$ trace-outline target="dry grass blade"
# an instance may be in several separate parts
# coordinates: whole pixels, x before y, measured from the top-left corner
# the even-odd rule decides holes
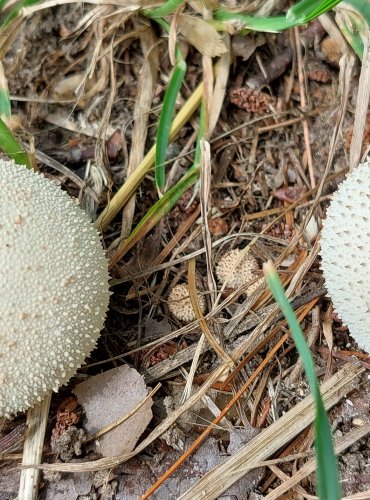
[[[210,293],[211,304],[213,305],[217,294],[217,288],[215,279],[212,270],[212,240],[208,224],[208,215],[210,211],[209,205],[210,201],[211,185],[211,155],[209,142],[202,140],[201,143],[201,163],[200,186],[200,199],[202,222],[202,229],[206,260],[208,289]]]
[[[316,460],[314,457],[306,463],[291,477],[276,488],[265,497],[265,500],[278,500],[284,493],[297,484],[310,474],[316,470]],[[365,436],[370,433],[370,424],[368,423],[349,432],[343,436],[337,438],[334,444],[336,454],[339,454]]]
[[[35,152],[35,156],[38,161],[50,167],[68,178],[73,182],[83,191],[87,194],[98,203],[99,201],[94,191],[75,173],[67,167],[44,153],[42,151],[36,150]]]
[[[196,315],[199,321],[199,325],[202,331],[210,345],[224,362],[230,366],[234,365],[231,357],[225,352],[214,338],[209,328],[207,323],[202,314],[199,303],[197,298],[195,278],[195,259],[191,259],[189,262],[189,270],[188,275],[190,298]]]
[[[156,45],[156,38],[152,29],[149,27],[140,34],[141,47],[144,59],[140,75],[140,79],[138,85],[138,94],[136,100],[134,111],[135,120],[132,135],[132,142],[127,170],[127,176],[131,175],[143,159],[148,127],[149,112],[151,107],[158,70],[158,49]],[[136,198],[134,194],[123,210],[122,217],[121,238],[127,238],[131,231],[135,207]]]
[[[266,459],[292,439],[313,422],[315,411],[312,397],[308,396],[273,424],[264,430],[236,453],[220,465],[214,468],[184,494],[178,500],[210,500],[215,499],[262,460]],[[335,405],[353,386],[354,380],[364,372],[364,368],[348,364],[332,377],[321,385],[322,396],[326,408],[328,409]]]
[[[115,195],[104,210],[100,215],[95,224],[98,229],[104,230],[132,196],[139,185],[154,163],[156,147],[153,146],[146,155],[138,167],[128,178],[124,184]],[[171,127],[170,139],[172,140],[192,115],[199,105],[203,94],[203,84],[200,84],[193,93],[176,116]]]
[[[363,137],[369,101],[370,95],[370,30],[366,23],[365,24],[366,30],[365,43],[359,83],[353,132],[350,150],[350,172],[359,164],[361,156]]]
[[[302,110],[306,112],[306,93],[304,76],[303,65],[303,61],[300,42],[299,37],[299,32],[298,27],[294,27],[294,32],[296,48],[297,56],[298,75],[300,92],[300,98]],[[315,188],[316,182],[313,167],[313,163],[309,131],[309,127],[307,119],[304,119],[302,123],[303,127],[305,146],[305,151],[307,159],[311,188]]]
[[[342,498],[342,500],[368,500],[370,497],[370,490],[367,490],[360,493],[358,493],[348,496]]]
[[[167,478],[171,476],[174,472],[202,443],[205,439],[225,416],[232,406],[238,401],[241,396],[262,371],[267,364],[286,340],[289,334],[286,334],[274,347],[269,353],[269,354],[243,385],[226,405],[219,414],[203,432],[173,465],[166,471],[146,493],[142,496],[142,500],[148,498]]]
[[[27,425],[28,427],[26,432],[23,450],[22,466],[30,464],[40,464],[42,457],[42,453],[46,428],[51,398],[51,391],[45,397],[42,402],[38,404],[33,408],[29,409],[27,415]],[[36,500],[38,497],[39,470],[35,468],[27,468],[22,470],[21,474],[18,498],[20,500]]]
[[[27,429],[27,423],[21,423],[15,427],[12,431],[5,435],[0,438],[0,460],[2,460],[5,454],[10,453],[14,449],[21,445],[25,437],[25,433]]]
[[[139,410],[146,402],[150,400],[153,396],[160,388],[162,384],[157,384],[154,389],[149,392],[147,396],[134,407],[131,411],[126,414],[120,419],[101,430],[90,436],[86,440],[87,442],[98,438],[109,432],[127,420]]]
[[[228,50],[222,55],[216,67],[215,83],[214,85],[212,99],[210,106],[207,106],[208,112],[208,127],[205,138],[210,139],[218,121],[224,101],[227,85],[229,78],[229,73],[231,61],[230,43],[230,39],[229,35],[225,33],[223,36],[223,40]]]
[[[212,25],[208,24],[205,20],[184,14],[177,16],[177,29],[187,40],[193,46],[203,55],[211,57],[218,57],[227,52],[227,49],[220,35]]]
[[[130,453],[112,458],[105,458],[91,462],[81,463],[68,463],[42,464],[34,467],[38,469],[64,472],[84,472],[102,470],[114,467],[126,461],[135,456],[144,450],[174,424],[181,415],[189,409],[200,399],[205,395],[212,385],[222,377],[228,369],[228,365],[222,364],[214,370],[214,371],[202,386],[182,405],[174,410],[175,411],[164,420],[137,446],[135,450]]]

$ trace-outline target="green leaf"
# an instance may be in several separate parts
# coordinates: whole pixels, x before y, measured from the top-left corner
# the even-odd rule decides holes
[[[240,13],[229,12],[223,9],[218,9],[214,15],[214,19],[225,22],[235,22],[242,23],[246,29],[264,32],[276,32],[287,29],[297,24],[287,20],[285,16],[267,17],[260,17],[247,15]]]
[[[153,18],[164,17],[169,15],[176,11],[182,4],[184,4],[185,0],[168,0],[165,2],[160,6],[156,8],[152,9],[148,9],[144,10],[144,14],[148,17]]]
[[[199,176],[199,168],[195,168],[190,171],[174,186],[163,195],[148,211],[131,233],[127,239],[120,244],[112,258],[110,263],[110,267],[114,266],[138,241],[143,239],[145,236],[161,219],[165,215],[172,209],[183,194],[189,187],[196,182]]]
[[[0,117],[4,117],[6,118],[10,117],[11,113],[11,107],[8,89],[2,88],[0,88]]]
[[[6,27],[9,23],[17,17],[21,11],[23,7],[31,6],[38,3],[41,3],[42,0],[21,0],[15,4],[2,21],[1,20],[0,27],[2,28]],[[0,10],[2,10],[5,6],[7,0],[0,0]]]
[[[331,9],[338,4],[342,0],[302,0],[290,8],[285,16],[281,16],[261,17],[248,15],[241,13],[236,13],[220,9],[215,12],[215,19],[226,22],[231,21],[242,23],[246,29],[265,32],[278,32],[296,26],[308,23],[309,21]]]
[[[28,156],[20,145],[15,138],[11,130],[7,126],[0,117],[0,149],[6,154],[12,158],[17,164],[24,165],[29,168],[32,168],[32,165]]]
[[[187,67],[185,62],[181,57],[178,61],[174,69],[174,71],[164,97],[162,109],[160,116],[157,134],[155,165],[155,176],[156,184],[159,190],[163,191],[166,179],[165,170],[165,166],[167,150],[172,122],[175,111],[176,101],[183,82]]]
[[[341,496],[338,476],[337,463],[335,455],[329,422],[321,396],[319,384],[316,375],[314,362],[293,309],[287,299],[279,277],[271,263],[264,264],[264,271],[267,283],[274,297],[286,319],[298,352],[304,366],[305,371],[310,387],[315,405],[316,412],[315,421],[315,432],[316,436],[315,447],[317,462],[318,488],[318,495],[321,500],[340,500]]]
[[[287,20],[295,23],[300,24],[306,23],[331,9],[341,2],[341,0],[302,0],[291,7],[287,12],[286,16]]]
[[[348,5],[349,4],[359,12],[363,17],[367,23],[370,28],[370,5],[369,1],[361,0],[347,0]]]

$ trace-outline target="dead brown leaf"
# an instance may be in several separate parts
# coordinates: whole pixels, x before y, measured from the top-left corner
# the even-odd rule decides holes
[[[227,48],[223,42],[221,37],[214,27],[203,20],[195,17],[184,14],[178,16],[177,21],[177,26],[178,30],[186,39],[193,46],[203,55],[211,57],[218,57],[227,52]]]
[[[77,386],[74,390],[79,402],[83,408],[86,416],[85,429],[90,434],[94,434],[119,420],[137,406],[147,395],[147,391],[143,377],[134,369],[129,368],[126,364],[90,378]],[[153,401],[147,401],[137,412],[105,434],[99,437],[98,451],[107,457],[111,457],[131,452],[142,433],[146,428],[152,417],[151,405]]]

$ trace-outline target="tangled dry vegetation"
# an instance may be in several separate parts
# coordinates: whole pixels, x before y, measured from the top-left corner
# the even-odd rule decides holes
[[[12,102],[12,127],[30,145],[41,170],[81,202],[101,230],[111,265],[111,307],[98,347],[70,385],[53,397],[45,444],[41,498],[146,498],[216,498],[224,491],[239,498],[307,498],[315,492],[312,421],[315,415],[302,367],[284,319],[262,279],[262,264],[269,259],[275,263],[314,355],[333,430],[345,496],[370,489],[370,472],[364,465],[370,456],[369,379],[365,372],[370,366],[370,358],[359,350],[327,299],[318,257],[320,232],[328,200],[347,171],[369,152],[370,116],[358,88],[368,58],[361,65],[340,33],[331,14],[305,27],[275,34],[225,34],[211,38],[196,30],[190,14],[207,15],[197,3],[173,20],[169,36],[138,13],[138,4],[59,4],[41,11],[38,5],[25,9],[22,27],[7,35],[2,47],[3,79],[7,79]],[[50,449],[51,434],[84,423],[73,402],[71,409],[63,407],[76,381],[127,363],[137,369],[151,388],[160,381],[162,387],[154,394],[153,419],[134,451],[114,458],[102,458],[71,441],[66,463]],[[167,152],[167,187],[177,182],[192,164],[198,129],[198,108],[204,95],[207,123],[201,150],[200,182],[187,189],[173,209],[156,214],[133,234],[133,230],[159,198],[153,179],[153,154],[158,118],[173,65],[176,32],[189,67],[176,107],[181,127]],[[25,428],[23,416],[4,422],[0,444],[3,461],[2,498],[15,491],[14,460],[19,461]],[[181,284],[186,303],[173,291]],[[166,483],[165,476],[174,462],[176,466]],[[270,2],[272,11],[285,2]],[[265,2],[252,2],[256,12]],[[221,271],[226,255],[231,259]],[[365,127],[357,118],[362,112]],[[157,491],[149,489],[158,480]],[[251,269],[244,268],[250,258]]]

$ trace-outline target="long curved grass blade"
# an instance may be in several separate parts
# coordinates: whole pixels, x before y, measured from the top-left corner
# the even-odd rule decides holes
[[[341,2],[341,0],[302,0],[291,7],[287,12],[286,16],[287,20],[292,21],[298,24],[302,24],[307,22],[315,18],[331,9]]]
[[[0,117],[9,117],[11,113],[11,108],[8,90],[4,88],[0,88]]]
[[[6,154],[12,158],[17,164],[24,165],[29,168],[33,168],[31,162],[28,156],[20,145],[15,139],[11,130],[7,126],[0,117],[0,149]]]
[[[164,215],[166,215],[174,206],[189,186],[195,183],[199,176],[199,168],[194,168],[185,175],[179,182],[163,195],[148,211],[126,240],[123,241],[119,246],[111,259],[109,268],[112,268],[126,253],[156,225]]]
[[[206,107],[203,99],[201,105],[199,121],[199,127],[197,137],[197,141],[194,156],[193,166],[189,170],[199,167],[201,159],[201,142],[204,138],[204,136],[206,128]]]
[[[176,65],[169,85],[164,97],[162,110],[160,116],[157,134],[157,141],[155,165],[155,178],[158,189],[162,191],[165,186],[165,163],[172,121],[175,111],[176,100],[182,85],[187,66],[181,56]]]
[[[363,0],[347,0],[348,5],[349,4],[359,12],[363,17],[369,26],[370,28],[370,3],[366,2]]]
[[[11,113],[11,105],[10,100],[7,80],[4,73],[4,69],[2,64],[0,60],[0,118],[5,119],[5,121],[10,117]]]
[[[319,384],[316,375],[314,362],[293,309],[287,299],[283,287],[276,271],[271,263],[264,264],[264,271],[267,283],[274,297],[285,317],[288,324],[299,355],[303,363],[306,375],[309,383],[316,409],[315,426],[315,431],[316,435],[315,446],[318,468],[317,472],[318,476],[318,495],[321,500],[340,500],[341,496],[338,476],[337,463],[335,455],[329,422],[321,396]]]
[[[14,5],[10,11],[0,23],[0,27],[3,28],[5,27],[20,14],[22,8],[34,5],[41,2],[41,0],[22,0]]]
[[[300,25],[305,24],[311,20],[336,6],[342,0],[302,0],[290,8],[285,16],[281,16],[261,17],[248,15],[241,13],[235,13],[222,9],[218,9],[215,13],[215,19],[221,21],[237,21],[243,23],[246,29],[265,32],[276,32]]]
[[[219,9],[214,13],[214,18],[219,21],[225,22],[232,21],[242,23],[246,29],[264,32],[278,32],[287,29],[296,25],[296,23],[287,20],[285,16],[267,17],[260,17],[248,15],[240,13],[229,12],[229,11],[223,9]]]
[[[183,3],[184,5],[185,0],[168,0],[165,2],[160,6],[156,8],[152,9],[148,9],[144,10],[144,14],[148,17],[153,18],[164,17],[169,15],[176,11],[178,7],[180,7]]]
[[[100,230],[103,231],[126,203],[135,191],[147,173],[151,168],[155,160],[156,145],[153,145],[135,171],[127,178],[125,182],[113,197],[98,218],[94,225]],[[193,114],[201,102],[204,86],[202,81],[179,111],[173,121],[170,134],[171,141],[179,132],[183,126]]]

